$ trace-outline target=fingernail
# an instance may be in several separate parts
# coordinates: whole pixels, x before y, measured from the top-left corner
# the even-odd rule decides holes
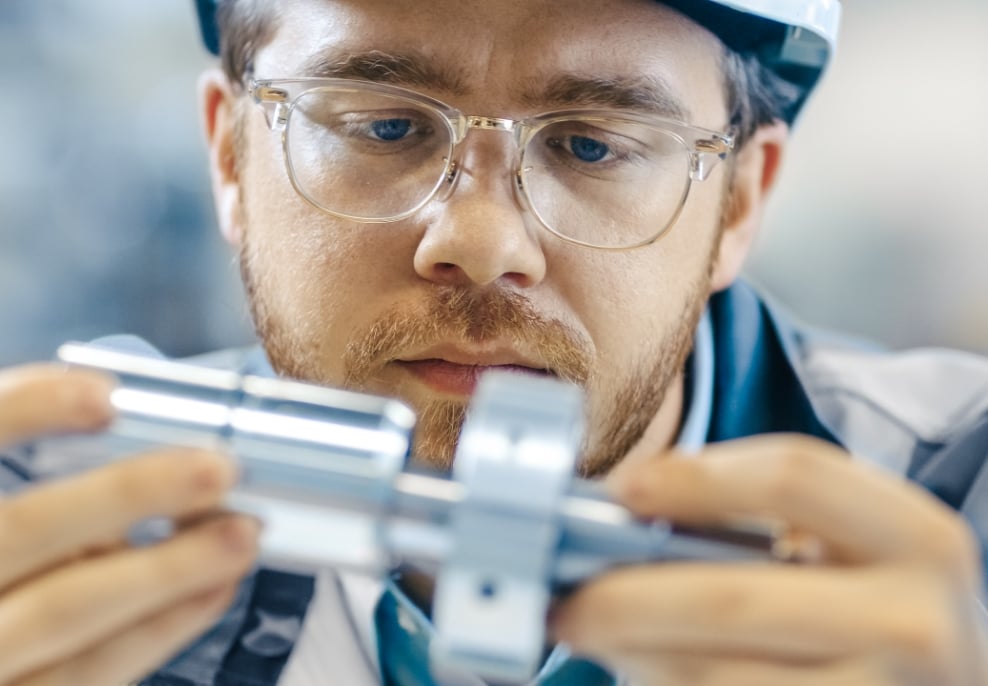
[[[197,464],[191,476],[191,486],[195,491],[206,494],[215,494],[227,489],[238,480],[238,466],[232,458],[221,453],[193,450],[188,451],[189,459],[194,460]]]
[[[74,379],[63,386],[62,397],[67,409],[80,427],[87,428],[108,422],[116,413],[111,400],[111,395],[116,385],[113,378],[100,374],[88,373],[82,378]]]
[[[259,520],[248,516],[237,515],[229,518],[221,527],[220,533],[224,546],[232,552],[240,554],[252,552],[256,550],[261,527]]]

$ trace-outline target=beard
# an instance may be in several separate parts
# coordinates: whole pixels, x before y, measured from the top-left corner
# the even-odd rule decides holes
[[[412,306],[403,304],[381,314],[368,327],[352,332],[342,354],[344,379],[325,379],[323,350],[300,329],[282,320],[268,303],[263,272],[255,266],[248,230],[240,250],[240,268],[255,328],[274,370],[283,377],[362,391],[369,390],[385,367],[406,352],[442,342],[461,341],[480,343],[494,339],[508,340],[537,352],[550,374],[583,387],[585,393],[593,393],[595,349],[590,341],[564,322],[544,316],[520,293],[498,289],[475,290],[450,286],[436,286],[428,292],[427,299]],[[662,406],[671,384],[682,373],[693,344],[693,336],[709,296],[714,253],[710,257],[705,272],[689,290],[684,306],[675,323],[642,359],[630,361],[612,399],[606,399],[606,413],[586,435],[577,473],[586,479],[606,475],[638,442]],[[465,400],[433,399],[418,403],[405,398],[417,413],[417,426],[413,440],[413,460],[447,472],[453,464],[458,437],[468,409]]]

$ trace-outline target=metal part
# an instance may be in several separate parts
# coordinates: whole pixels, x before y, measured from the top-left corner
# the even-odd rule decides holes
[[[110,398],[118,417],[104,434],[42,440],[25,448],[28,467],[36,479],[81,472],[159,444],[227,450],[239,459],[243,476],[228,498],[231,507],[251,511],[266,521],[260,547],[265,565],[304,571],[333,566],[382,575],[402,561],[437,571],[436,605],[437,659],[491,678],[517,679],[532,675],[544,642],[544,614],[551,595],[616,565],[675,559],[785,561],[775,528],[747,523],[706,530],[686,529],[662,522],[640,522],[625,508],[608,500],[599,484],[572,478],[582,437],[582,400],[577,388],[546,378],[512,374],[484,378],[476,394],[460,439],[453,476],[415,471],[406,464],[416,417],[399,401],[271,378],[254,377],[70,343],[59,350],[58,357],[72,365],[114,373],[120,381]]]
[[[464,485],[467,495],[451,511],[450,534],[453,543],[437,577],[433,609],[439,639],[433,645],[433,658],[447,665],[502,679],[513,679],[536,672],[545,640],[544,620],[551,597],[553,564],[562,534],[560,506],[572,480],[582,436],[583,401],[578,388],[547,379],[503,374],[486,376],[477,387],[471,415],[463,427],[454,462],[453,478]],[[511,630],[491,632],[493,626]]]

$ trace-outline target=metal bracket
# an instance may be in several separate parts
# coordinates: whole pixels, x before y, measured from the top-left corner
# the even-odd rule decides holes
[[[570,488],[583,431],[582,396],[577,388],[553,380],[507,373],[489,373],[479,385],[457,449],[453,478],[464,486],[464,497],[450,512],[451,550],[438,575],[434,601],[434,621],[438,636],[433,643],[433,660],[442,668],[465,669],[491,679],[524,679],[536,671],[542,654],[553,564],[557,556],[561,532],[562,501]]]

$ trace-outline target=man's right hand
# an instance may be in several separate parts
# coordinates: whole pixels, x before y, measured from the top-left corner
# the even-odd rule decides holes
[[[258,524],[247,517],[220,512],[225,495],[236,479],[235,465],[227,456],[173,448],[110,464],[66,480],[48,482],[6,498],[0,495],[0,686],[103,685],[131,683],[153,670],[216,621],[233,598],[239,581],[251,568],[257,553]],[[91,373],[40,365],[0,371],[0,448],[55,433],[99,430],[111,420],[111,380]],[[126,533],[135,523],[160,515],[182,522],[174,536],[153,546],[136,548],[126,545]]]

